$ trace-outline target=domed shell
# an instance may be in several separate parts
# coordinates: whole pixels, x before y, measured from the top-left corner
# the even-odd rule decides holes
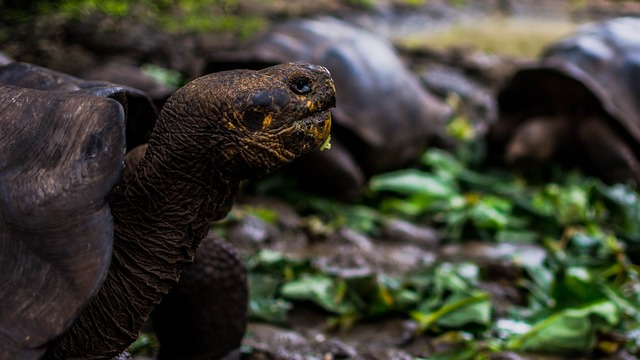
[[[46,344],[62,334],[72,323],[99,288],[107,273],[112,254],[114,229],[107,198],[120,179],[126,148],[126,117],[128,98],[142,96],[139,92],[105,83],[89,83],[54,71],[23,63],[12,63],[0,69],[0,202],[0,297],[2,301],[0,318],[0,358],[25,359],[39,358],[46,348]]]
[[[144,91],[128,86],[102,81],[86,80],[35,65],[21,62],[13,62],[0,67],[0,85],[9,85],[24,88],[52,91],[61,91],[72,92],[77,90],[86,89],[98,96],[113,98],[125,105],[127,119],[126,126],[127,150],[147,142],[156,120],[157,110],[151,99]]]
[[[624,17],[603,22],[585,25],[572,35],[548,47],[537,64],[519,70],[498,93],[500,120],[493,128],[490,139],[498,153],[521,120],[532,116],[561,114],[566,115],[585,115],[597,112],[607,114],[613,120],[613,124],[627,141],[636,154],[640,153],[640,17]]]
[[[207,67],[208,71],[217,71],[235,67],[259,68],[282,62],[301,61],[319,64],[328,68],[335,81],[337,96],[337,106],[332,112],[334,122],[333,135],[344,145],[367,175],[403,166],[414,159],[432,142],[440,137],[444,122],[450,114],[449,108],[423,89],[415,77],[401,61],[394,49],[387,41],[365,30],[335,19],[327,18],[318,20],[296,20],[276,25],[265,33],[253,39],[240,50],[221,54],[213,54]]]

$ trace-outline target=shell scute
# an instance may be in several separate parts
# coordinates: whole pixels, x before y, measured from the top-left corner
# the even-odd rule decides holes
[[[99,288],[107,273],[113,245],[113,223],[106,198],[120,178],[126,149],[125,130],[125,110],[119,102],[109,98],[90,95],[74,88],[69,91],[43,90],[5,85],[0,87],[0,164],[0,285],[0,296],[3,309],[0,313],[0,333],[11,340],[0,341],[0,355],[9,354],[15,358],[32,358],[44,350],[43,345],[64,332]],[[40,349],[15,353],[16,348]],[[7,344],[22,344],[10,349]]]

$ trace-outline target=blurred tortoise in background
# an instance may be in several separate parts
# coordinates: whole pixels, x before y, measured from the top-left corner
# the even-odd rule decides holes
[[[488,137],[489,155],[502,156],[504,162],[526,173],[542,169],[553,160],[565,165],[582,167],[587,173],[597,175],[607,182],[628,182],[640,185],[640,18],[626,17],[583,26],[574,34],[548,47],[539,62],[516,72],[498,93],[500,120],[492,126]]]
[[[391,44],[376,35],[337,19],[326,18],[321,20],[299,19],[282,23],[255,37],[239,49],[222,53],[210,54],[205,72],[242,68],[257,69],[283,62],[300,61],[320,64],[328,68],[335,81],[337,90],[337,107],[333,109],[332,148],[328,151],[316,151],[293,163],[289,170],[299,179],[302,186],[319,193],[347,198],[357,194],[368,177],[374,174],[407,166],[416,159],[430,145],[440,145],[443,141],[444,126],[451,113],[449,107],[426,91],[415,77],[402,62]]]
[[[192,261],[199,243],[207,235],[211,222],[224,216],[241,180],[265,174],[322,145],[330,131],[330,107],[335,106],[335,88],[326,68],[305,64],[286,64],[257,71],[239,70],[199,77],[175,92],[167,102],[153,125],[144,117],[131,117],[131,100],[142,94],[133,89],[106,83],[92,83],[28,64],[14,63],[0,68],[0,271],[2,310],[0,314],[0,359],[109,359],[123,351],[135,338],[152,311],[177,282],[183,268]],[[161,343],[160,358],[176,358],[175,350],[182,346],[180,358],[219,357],[240,344],[246,320],[246,278],[232,251],[208,237],[202,242],[207,253],[196,257],[210,276],[185,270],[185,282],[154,315]],[[173,319],[164,317],[167,306],[187,304],[191,296],[182,290],[208,288],[196,295],[211,295],[211,284],[221,291],[211,303],[193,302],[210,308],[180,307],[181,318],[200,321],[193,328],[212,330],[206,343],[172,334],[184,332]],[[126,150],[146,142],[147,150],[126,181],[121,181]],[[228,278],[217,271],[240,268],[240,273]],[[130,136],[129,129],[143,130],[151,125],[153,130],[146,140],[144,130]],[[176,339],[188,341],[181,344],[169,344]]]
[[[143,71],[143,66],[140,66],[134,59],[123,56],[103,60],[100,64],[83,70],[77,76],[83,79],[90,80],[100,80],[127,86],[141,90],[149,97],[150,97],[157,108],[161,109],[164,103],[176,89],[173,85],[162,83]]]

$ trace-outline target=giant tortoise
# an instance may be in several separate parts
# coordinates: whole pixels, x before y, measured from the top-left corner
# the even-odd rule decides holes
[[[132,117],[126,102],[137,97],[124,87],[101,83],[93,84],[53,73],[36,80],[42,68],[15,62],[0,70],[6,85],[0,85],[0,276],[0,359],[109,359],[123,351],[133,341],[154,308],[177,282],[183,267],[192,261],[196,249],[209,230],[211,222],[224,216],[241,180],[258,177],[320,146],[330,132],[330,107],[335,106],[335,87],[325,67],[300,63],[283,64],[258,71],[238,70],[205,75],[177,90],[162,108],[147,142],[145,118]],[[144,155],[125,181],[121,181],[126,149],[141,143],[149,144]]]
[[[638,184],[640,177],[640,17],[627,17],[585,25],[575,33],[548,47],[539,61],[516,72],[498,93],[500,120],[493,125],[488,137],[490,153],[503,157],[504,162],[525,172],[539,170],[554,160],[569,166],[581,166],[586,172],[597,175],[607,182],[628,182]]]
[[[366,179],[373,174],[406,166],[416,159],[428,146],[440,143],[443,138],[444,125],[450,114],[450,108],[423,89],[417,79],[402,62],[391,44],[370,32],[346,22],[331,18],[317,19],[298,19],[278,24],[252,39],[236,50],[211,54],[208,60],[207,72],[239,68],[250,68],[257,69],[288,61],[302,61],[320,64],[328,68],[338,88],[336,109],[332,109],[333,120],[332,147],[330,151],[316,151],[293,163],[294,174],[301,179],[300,183],[310,189],[332,195],[348,197],[358,192]]]

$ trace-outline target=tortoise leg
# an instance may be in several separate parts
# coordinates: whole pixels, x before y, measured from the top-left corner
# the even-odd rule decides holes
[[[194,263],[182,271],[179,282],[154,310],[151,317],[160,345],[158,360],[169,359],[216,359],[238,350],[246,328],[248,293],[246,268],[233,246],[210,233],[201,243],[195,256]]]
[[[588,162],[584,167],[591,168],[607,183],[625,182],[632,182],[634,186],[640,184],[640,164],[636,155],[628,144],[609,123],[607,119],[601,117],[593,116],[581,122],[578,134]]]
[[[530,169],[549,162],[554,157],[561,146],[570,128],[570,120],[563,117],[545,117],[542,116],[538,117],[533,117],[524,121],[514,132],[505,149],[504,160],[506,164],[521,169]]]

